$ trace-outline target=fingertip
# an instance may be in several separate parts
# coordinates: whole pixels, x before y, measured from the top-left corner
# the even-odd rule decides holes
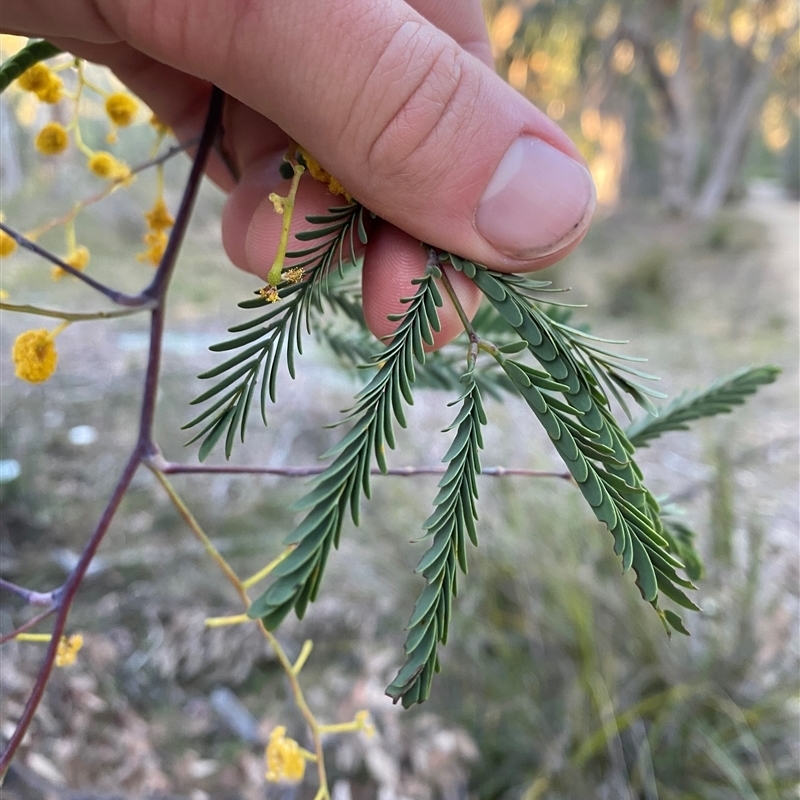
[[[279,154],[271,154],[248,166],[240,181],[230,194],[225,204],[222,216],[222,242],[230,260],[239,268],[250,271],[247,255],[247,246],[248,234],[257,210],[271,192],[275,191],[282,181],[279,171],[279,164],[283,157]]]
[[[398,321],[388,318],[392,315],[405,313],[408,306],[401,299],[412,297],[418,288],[412,281],[425,275],[428,256],[424,246],[417,240],[388,223],[383,223],[373,232],[365,254],[362,277],[364,315],[368,327],[376,337],[381,338],[391,335],[397,327]],[[443,306],[439,310],[440,331],[434,333],[434,345],[428,349],[439,349],[465,330],[459,316],[449,297],[443,290]],[[447,265],[445,270],[462,307],[470,319],[476,313],[481,300],[480,292],[473,282]]]

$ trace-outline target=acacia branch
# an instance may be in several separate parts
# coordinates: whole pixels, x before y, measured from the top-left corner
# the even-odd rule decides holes
[[[150,343],[137,440],[125,467],[99,520],[77,563],[62,587],[55,591],[53,608],[42,611],[41,619],[56,610],[52,636],[44,660],[17,726],[0,756],[0,785],[36,712],[53,668],[59,643],[64,631],[71,606],[94,556],[101,543],[140,464],[156,450],[152,440],[152,430],[156,401],[164,325],[166,293],[197,195],[204,170],[219,129],[224,95],[216,86],[212,92],[203,132],[185,188],[180,208],[167,247],[152,283],[139,296],[122,295],[77,272],[78,276],[118,304],[127,305],[155,304],[151,314]],[[27,246],[52,261],[56,257],[26,239]],[[20,236],[0,223],[0,227],[19,241]],[[24,624],[29,627],[39,620],[35,618]],[[59,266],[70,268],[56,259]]]
[[[130,295],[113,289],[87,275],[64,261],[53,253],[4,223],[0,221],[0,230],[12,238],[18,246],[31,252],[55,265],[100,293],[117,305],[128,307],[142,307],[150,302],[150,298],[140,295]]]
[[[321,474],[327,467],[319,465],[271,467],[261,466],[206,465],[182,464],[164,460],[159,454],[148,458],[148,466],[168,475],[188,474],[268,475],[292,478],[312,477]],[[517,476],[539,478],[551,478],[571,480],[571,475],[567,472],[496,466],[483,468],[480,476],[497,477],[506,477]],[[377,468],[370,468],[370,474],[374,476],[411,477],[426,475],[443,475],[446,470],[446,466],[434,465],[432,466],[410,466],[390,468],[383,472]]]
[[[58,319],[71,322],[101,320],[128,316],[148,310],[153,306],[152,302],[146,304],[139,308],[131,308],[114,311],[82,312],[70,312],[53,309],[48,309],[26,304],[16,304],[0,301],[0,309],[17,313],[21,313]]]
[[[23,599],[27,604],[38,606],[51,606],[55,598],[55,592],[49,592],[43,593],[31,590],[13,583],[7,580],[0,578],[0,588],[4,589],[15,594]]]
[[[141,293],[133,295],[117,291],[68,264],[53,253],[39,245],[33,240],[0,221],[0,229],[14,240],[18,246],[31,252],[48,261],[102,294],[114,303],[130,308],[145,308],[152,305],[152,301],[155,296],[151,290],[153,283]],[[161,164],[198,143],[198,138],[193,138],[187,142],[174,145],[163,153],[131,168],[131,174],[136,174],[154,166]],[[80,203],[80,207],[84,208],[105,198],[120,185],[115,183]],[[74,210],[33,232],[37,237],[56,225],[66,223],[75,216]],[[175,259],[168,260],[166,252],[161,262],[160,269],[168,265],[170,273]],[[197,165],[197,157],[193,164]],[[188,190],[191,183],[187,183]]]
[[[78,213],[86,208],[103,200],[123,184],[116,180],[100,191],[78,202],[71,211],[51,220],[29,232],[29,238],[36,239],[53,228],[68,223],[76,217]],[[200,142],[200,137],[194,137],[184,143],[179,143],[172,146],[160,154],[130,168],[130,174],[135,175],[155,166],[161,165],[180,153],[184,152],[196,146]]]

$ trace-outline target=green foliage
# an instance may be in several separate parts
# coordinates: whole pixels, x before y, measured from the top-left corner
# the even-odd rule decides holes
[[[425,701],[428,697],[434,672],[438,672],[437,642],[446,645],[451,616],[452,600],[457,594],[457,567],[467,574],[466,537],[477,547],[476,519],[477,477],[480,472],[479,452],[483,445],[481,428],[487,421],[478,388],[471,369],[463,378],[466,388],[461,397],[461,409],[447,430],[457,430],[453,442],[443,459],[448,465],[434,502],[434,511],[423,525],[427,537],[433,537],[431,546],[416,568],[426,579],[427,584],[416,604],[408,626],[409,633],[405,645],[406,661],[395,679],[386,692],[395,702],[401,699],[404,707]]]
[[[330,549],[338,546],[347,512],[359,524],[361,496],[369,498],[372,458],[386,472],[385,449],[395,447],[394,422],[405,428],[404,403],[413,403],[412,386],[460,387],[460,411],[450,428],[456,436],[444,459],[447,467],[424,530],[433,543],[416,570],[427,580],[409,621],[405,663],[386,692],[406,707],[427,699],[434,673],[439,670],[438,645],[446,644],[459,568],[466,573],[466,540],[478,543],[475,523],[481,428],[486,422],[480,395],[519,394],[544,428],[596,518],[609,529],[624,573],[633,568],[640,595],[655,608],[666,630],[688,633],[678,613],[660,606],[660,594],[685,609],[698,610],[686,592],[704,572],[690,529],[671,507],[666,515],[645,485],[633,451],[667,430],[682,429],[693,419],[727,411],[777,374],[774,368],[744,371],[702,393],[682,396],[656,417],[651,399],[665,396],[640,382],[654,377],[634,366],[645,359],[622,355],[607,348],[620,342],[602,339],[570,324],[573,306],[554,301],[551,283],[496,272],[453,255],[430,250],[427,271],[396,321],[398,327],[384,351],[373,353],[361,310],[360,293],[344,263],[355,263],[354,230],[366,244],[361,207],[355,204],[309,219],[318,227],[300,237],[320,243],[308,250],[288,254],[306,270],[304,282],[279,286],[280,302],[255,319],[230,329],[244,335],[211,349],[241,351],[202,378],[226,376],[195,403],[226,393],[190,425],[210,420],[196,438],[205,437],[199,456],[205,457],[227,428],[226,452],[229,456],[236,429],[243,437],[251,395],[261,374],[262,418],[267,397],[274,402],[278,360],[285,349],[289,374],[295,375],[294,354],[302,352],[301,329],[312,332],[350,366],[369,367],[373,373],[347,417],[352,429],[324,456],[333,459],[294,508],[308,513],[285,541],[294,548],[273,573],[273,582],[247,612],[274,630],[293,608],[300,618],[317,595]],[[468,370],[460,377],[458,351],[426,353],[439,326],[440,284],[455,298],[441,265],[451,266],[475,282],[489,303],[471,323],[464,317]],[[628,413],[626,396],[650,413],[625,432],[610,411],[613,399]],[[264,297],[240,304],[243,308],[264,308]]]
[[[370,497],[370,468],[373,453],[380,470],[386,471],[385,448],[395,446],[393,420],[405,427],[403,403],[413,403],[411,386],[415,379],[415,362],[425,363],[424,344],[433,344],[432,332],[439,329],[437,309],[442,301],[434,279],[442,274],[436,264],[430,264],[426,276],[416,281],[417,293],[405,301],[408,306],[387,348],[373,357],[373,362],[380,365],[379,370],[357,397],[356,405],[348,413],[347,420],[354,420],[353,428],[325,456],[336,458],[315,481],[313,489],[296,504],[296,510],[308,510],[308,514],[285,542],[295,548],[273,573],[276,580],[251,606],[248,613],[252,618],[260,618],[268,628],[275,629],[293,607],[301,618],[309,602],[315,600],[330,547],[338,547],[342,524],[348,509],[355,525],[359,521],[361,492]]]
[[[781,372],[780,368],[773,366],[761,366],[741,369],[730,375],[719,379],[705,389],[684,393],[667,405],[658,409],[657,415],[643,416],[628,427],[627,434],[629,441],[637,448],[649,446],[652,440],[670,431],[688,430],[688,423],[698,419],[731,412],[735,406],[741,405],[762,386],[773,383]]]
[[[669,542],[670,551],[677,555],[683,564],[686,573],[691,581],[701,580],[705,574],[705,567],[695,545],[697,535],[686,522],[682,510],[676,506],[670,504],[662,506],[663,537]]]
[[[237,431],[244,442],[248,413],[259,380],[261,384],[260,403],[262,418],[266,424],[266,401],[275,402],[278,370],[284,352],[290,377],[295,376],[295,356],[302,353],[303,330],[310,331],[312,312],[322,312],[322,289],[334,265],[342,272],[345,261],[355,261],[354,236],[367,243],[363,219],[365,211],[358,203],[331,209],[327,215],[307,218],[318,227],[297,235],[298,240],[314,242],[309,248],[285,254],[291,268],[303,270],[303,279],[300,283],[284,280],[276,287],[281,301],[272,304],[262,291],[256,298],[238,304],[245,309],[268,309],[254,319],[229,328],[230,333],[242,334],[210,349],[221,352],[236,350],[236,354],[220,365],[200,375],[201,379],[223,378],[191,403],[213,402],[183,427],[190,428],[203,424],[202,428],[189,442],[203,438],[199,456],[202,462],[225,433],[225,455],[230,458]]]
[[[360,373],[369,366],[374,353],[375,337],[367,330],[362,311],[360,284],[351,280],[350,271],[346,267],[343,276],[332,276],[325,290],[324,299],[328,312],[325,317],[316,319],[312,331],[316,338],[336,355],[343,367]],[[415,387],[456,392],[462,391],[463,355],[455,347],[426,352],[425,361],[416,365]],[[475,382],[483,395],[499,400],[504,392],[513,391],[511,384],[506,380],[495,362],[491,361],[476,366],[472,373]],[[480,309],[472,325],[477,329],[479,323],[496,331],[499,322],[507,332],[514,333],[489,306]]]
[[[609,399],[602,387],[604,383],[621,402],[620,388],[649,409],[648,393],[653,393],[627,376],[629,372],[639,377],[650,377],[628,366],[596,342],[603,340],[552,320],[540,311],[529,297],[552,290],[549,283],[496,273],[469,262],[450,257],[451,263],[473,279],[503,317],[518,333],[529,351],[546,371],[541,371],[497,353],[502,367],[544,428],[596,516],[614,536],[614,551],[622,560],[623,572],[633,567],[641,596],[655,607],[667,627],[686,632],[678,615],[657,605],[659,591],[686,609],[698,608],[679,587],[694,589],[692,583],[677,574],[682,565],[669,551],[669,542],[663,537],[658,504],[643,484],[641,471],[632,458],[633,448],[609,411]]]
[[[31,41],[15,55],[4,61],[0,67],[0,94],[13,82],[18,78],[28,69],[37,63],[50,58],[62,52],[59,48],[47,41],[39,39]]]

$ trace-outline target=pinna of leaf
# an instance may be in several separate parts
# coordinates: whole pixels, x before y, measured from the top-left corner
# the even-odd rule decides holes
[[[685,592],[694,588],[678,556],[690,557],[690,574],[701,575],[689,528],[671,518],[667,524],[634,459],[634,445],[643,446],[669,430],[684,429],[690,420],[728,411],[763,384],[774,381],[779,371],[771,366],[742,371],[705,391],[677,398],[659,417],[649,398],[664,396],[639,382],[653,378],[632,365],[642,360],[608,351],[610,342],[568,325],[563,315],[544,311],[555,305],[550,282],[496,272],[450,253],[430,249],[427,268],[396,320],[398,325],[389,342],[367,360],[374,373],[344,418],[351,428],[324,457],[331,461],[294,508],[307,513],[285,541],[294,548],[273,573],[273,582],[247,611],[273,631],[293,608],[300,618],[317,595],[330,549],[338,546],[345,517],[359,524],[361,497],[369,498],[372,462],[386,472],[386,449],[395,447],[395,423],[405,428],[404,406],[413,403],[413,388],[436,361],[440,385],[461,386],[456,417],[447,430],[453,433],[433,511],[422,527],[431,545],[416,569],[427,581],[410,618],[405,646],[406,660],[386,694],[407,707],[426,700],[439,665],[437,646],[446,643],[459,570],[467,572],[466,541],[477,546],[477,477],[480,473],[481,428],[487,424],[480,386],[520,395],[544,429],[596,518],[609,529],[624,572],[633,569],[641,596],[654,607],[666,629],[687,633],[679,614],[659,606],[660,594],[687,610],[698,608]],[[295,376],[295,355],[302,353],[303,331],[312,332],[353,356],[364,351],[340,343],[322,316],[336,315],[349,321],[358,336],[365,332],[356,288],[339,278],[355,263],[355,239],[366,245],[365,209],[354,201],[306,219],[315,227],[296,237],[310,246],[286,253],[287,266],[304,270],[301,283],[283,281],[276,286],[278,302],[262,293],[239,306],[261,311],[255,318],[230,328],[235,337],[210,349],[237,353],[200,377],[221,379],[193,403],[213,402],[185,427],[203,426],[193,440],[203,439],[199,458],[205,458],[224,434],[226,456],[230,455],[237,432],[243,440],[250,405],[259,381],[262,418],[266,424],[266,401],[276,401],[277,374],[283,355],[290,375]],[[440,286],[449,289],[443,265],[451,266],[475,282],[492,308],[488,327],[498,345],[486,339],[463,317],[469,340],[466,367],[460,376],[454,362],[424,351],[439,328]],[[610,411],[610,395],[626,409],[623,393],[649,412],[624,432]],[[500,368],[493,378],[475,368],[479,352]]]

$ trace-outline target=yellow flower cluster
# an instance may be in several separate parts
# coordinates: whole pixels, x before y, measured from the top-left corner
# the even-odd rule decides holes
[[[148,249],[136,256],[138,260],[148,262],[157,267],[159,265],[167,246],[169,238],[167,234],[162,230],[149,231],[144,235],[143,240]]]
[[[152,209],[145,213],[145,218],[150,229],[155,231],[170,229],[174,224],[175,220],[171,215],[163,198],[158,198]]]
[[[84,642],[83,638],[81,634],[75,634],[68,637],[62,636],[59,642],[55,659],[55,665],[59,667],[64,667],[72,665],[76,661],[78,653],[82,647]]]
[[[258,294],[268,303],[276,303],[281,299],[277,288],[270,285],[268,285],[258,290]]]
[[[45,329],[37,329],[24,332],[17,337],[12,348],[12,359],[15,366],[15,376],[30,383],[39,383],[49,379],[55,371],[58,358],[54,342],[55,334]]]
[[[116,181],[124,181],[131,177],[131,172],[129,167],[125,164],[117,159],[111,154],[105,151],[98,151],[90,156],[88,162],[88,167],[91,172],[101,178]]]
[[[35,146],[43,155],[54,155],[59,154],[67,148],[69,143],[69,138],[66,130],[59,122],[51,122],[44,126],[38,134],[35,140]]]
[[[45,64],[37,63],[24,72],[17,80],[18,85],[21,89],[34,93],[40,101],[50,104],[55,104],[61,100],[63,93],[63,84],[60,78],[49,68]]]
[[[332,194],[344,196],[347,201],[352,200],[352,197],[338,180],[327,172],[304,148],[298,146],[297,150],[310,174],[316,181],[324,183]]]
[[[112,124],[112,128],[107,137],[107,141],[112,144],[118,141],[117,128],[126,127],[132,124],[138,109],[138,104],[134,98],[125,93],[117,92],[107,96],[105,103],[105,111]]]
[[[129,95],[124,93],[113,93],[106,98],[105,105],[105,109],[108,116],[114,125],[121,127],[129,126],[133,121],[138,109],[138,105],[135,99]]]
[[[294,782],[302,781],[305,771],[305,760],[302,750],[297,742],[290,738],[286,737],[286,730],[284,726],[278,726],[271,732],[265,755],[267,769],[265,779],[271,782],[278,782],[284,780]]]
[[[284,281],[290,284],[296,284],[302,281],[305,273],[302,267],[294,267],[284,271],[281,276]]]
[[[0,259],[11,255],[17,250],[17,244],[13,237],[8,234],[4,231],[0,231]]]
[[[144,214],[148,227],[148,232],[144,235],[143,240],[148,249],[137,255],[138,260],[150,262],[153,266],[158,266],[162,258],[169,240],[166,230],[174,226],[174,219],[169,212],[165,202],[162,197],[158,197],[152,209]]]
[[[77,270],[82,271],[87,267],[90,261],[90,253],[87,247],[81,245],[72,249],[68,255],[62,259],[65,263]],[[59,280],[69,274],[62,268],[57,266],[53,268],[51,275],[54,280]]]

